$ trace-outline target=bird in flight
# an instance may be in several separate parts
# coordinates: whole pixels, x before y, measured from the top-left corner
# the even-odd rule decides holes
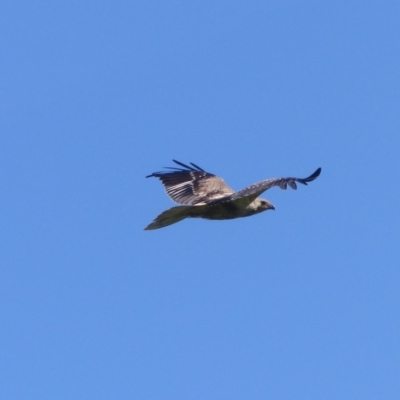
[[[159,229],[178,222],[186,218],[201,218],[213,220],[220,220],[251,216],[269,210],[276,209],[269,201],[258,197],[262,193],[272,187],[277,186],[285,190],[288,184],[292,189],[297,190],[296,182],[306,185],[317,178],[321,172],[321,167],[307,178],[297,178],[293,177],[268,179],[249,186],[237,192],[233,190],[219,177],[202,169],[194,163],[187,165],[175,160],[172,161],[181,167],[166,167],[170,171],[155,172],[145,177],[154,177],[159,178],[170,198],[181,205],[173,207],[163,212],[151,223],[144,230],[150,230]]]

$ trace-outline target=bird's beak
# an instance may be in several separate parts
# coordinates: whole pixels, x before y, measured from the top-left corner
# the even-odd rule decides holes
[[[270,208],[271,210],[275,210],[275,206],[271,204]]]

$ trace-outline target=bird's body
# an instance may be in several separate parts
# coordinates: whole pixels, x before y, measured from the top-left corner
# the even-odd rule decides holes
[[[288,184],[292,189],[297,189],[296,182],[306,185],[320,175],[321,167],[307,178],[275,178],[262,181],[237,192],[228,187],[222,179],[205,171],[193,163],[189,166],[177,161],[172,161],[184,168],[168,168],[175,171],[156,172],[146,177],[158,177],[165,186],[168,195],[175,201],[184,205],[173,207],[161,214],[149,225],[145,229],[150,230],[164,227],[180,221],[186,218],[201,218],[215,220],[231,219],[249,216],[275,208],[269,201],[258,197],[262,192],[276,185],[285,190]]]

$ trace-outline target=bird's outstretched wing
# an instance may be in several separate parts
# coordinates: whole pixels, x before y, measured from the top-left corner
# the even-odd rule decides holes
[[[177,203],[188,205],[197,205],[208,204],[209,202],[224,198],[234,193],[232,189],[226,185],[222,179],[212,174],[205,171],[201,168],[193,163],[189,166],[175,160],[172,161],[184,168],[165,167],[174,171],[165,171],[153,173],[145,177],[155,177],[160,179],[164,186],[168,195]]]
[[[321,172],[321,168],[319,168],[312,174],[306,178],[297,178],[293,177],[281,178],[274,178],[265,180],[255,184],[249,186],[237,192],[227,196],[221,199],[217,199],[208,204],[213,205],[220,204],[224,202],[235,201],[247,198],[249,203],[251,202],[261,194],[272,187],[277,186],[286,191],[288,184],[292,189],[296,190],[297,188],[296,182],[306,185],[310,182],[314,180],[319,176]]]

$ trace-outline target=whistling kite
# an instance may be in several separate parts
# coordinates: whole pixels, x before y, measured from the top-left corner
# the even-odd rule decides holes
[[[302,179],[293,177],[268,179],[247,187],[237,192],[228,187],[221,178],[205,171],[193,163],[189,166],[177,161],[172,160],[183,168],[166,167],[174,171],[156,172],[146,176],[159,178],[163,184],[169,196],[176,202],[183,205],[170,208],[159,215],[145,230],[151,230],[161,228],[175,223],[187,218],[202,218],[214,220],[230,219],[249,216],[275,208],[269,201],[257,197],[271,187],[277,186],[285,190],[288,184],[292,189],[297,189],[296,182],[306,185],[318,177],[322,171],[320,167],[310,176]]]

